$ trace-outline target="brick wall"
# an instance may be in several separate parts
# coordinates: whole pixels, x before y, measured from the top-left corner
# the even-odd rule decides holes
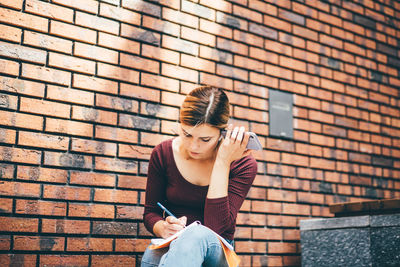
[[[217,85],[226,89],[232,103],[233,120],[257,133],[266,148],[255,155],[259,163],[259,173],[237,219],[236,248],[244,266],[287,266],[300,264],[299,220],[312,217],[330,217],[328,205],[338,202],[400,197],[400,110],[399,106],[400,66],[400,2],[385,0],[331,1],[188,0],[0,0],[0,266],[139,266],[140,258],[150,238],[142,223],[147,164],[153,146],[173,136],[180,104],[185,94],[197,84]],[[294,139],[288,140],[269,137],[268,88],[294,94]]]

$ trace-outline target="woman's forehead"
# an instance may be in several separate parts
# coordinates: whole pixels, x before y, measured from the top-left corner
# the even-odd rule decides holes
[[[194,126],[183,124],[181,124],[181,127],[184,132],[188,134],[194,135],[209,136],[214,135],[219,133],[219,129],[218,128],[205,123],[204,123],[202,124],[201,124]]]

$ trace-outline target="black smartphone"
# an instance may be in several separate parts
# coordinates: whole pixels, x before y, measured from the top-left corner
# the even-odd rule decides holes
[[[248,143],[246,147],[247,149],[258,150],[262,150],[263,148],[256,134],[252,132],[248,132],[250,135]],[[226,131],[227,130],[222,130],[221,133],[221,134],[225,139]]]

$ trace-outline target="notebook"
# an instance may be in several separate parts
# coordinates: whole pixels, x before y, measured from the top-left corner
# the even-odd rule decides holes
[[[240,259],[235,252],[233,247],[222,237],[218,234],[217,233],[210,229],[218,238],[224,251],[225,257],[229,266],[230,267],[235,267],[239,266],[240,260]],[[165,239],[161,238],[155,238],[151,240],[151,244],[150,249],[157,249],[161,248],[168,247],[172,241],[178,237],[184,232],[189,229],[193,227],[195,227],[201,224],[199,221],[195,221],[173,235]]]

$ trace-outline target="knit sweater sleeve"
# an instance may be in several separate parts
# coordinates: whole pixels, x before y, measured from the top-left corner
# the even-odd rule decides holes
[[[224,237],[229,236],[228,232],[233,233],[236,226],[236,218],[240,208],[253,182],[257,172],[257,163],[252,156],[248,156],[232,163],[229,176],[228,195],[225,197],[212,199],[206,198],[204,213],[204,224],[216,232]]]
[[[160,209],[157,204],[157,202],[163,202],[165,198],[166,179],[165,174],[164,161],[163,163],[162,143],[153,149],[150,159],[148,167],[148,172],[146,189],[145,198],[145,205],[143,217],[145,226],[148,231],[154,234],[153,231],[154,224],[160,220],[163,220],[162,214]]]

